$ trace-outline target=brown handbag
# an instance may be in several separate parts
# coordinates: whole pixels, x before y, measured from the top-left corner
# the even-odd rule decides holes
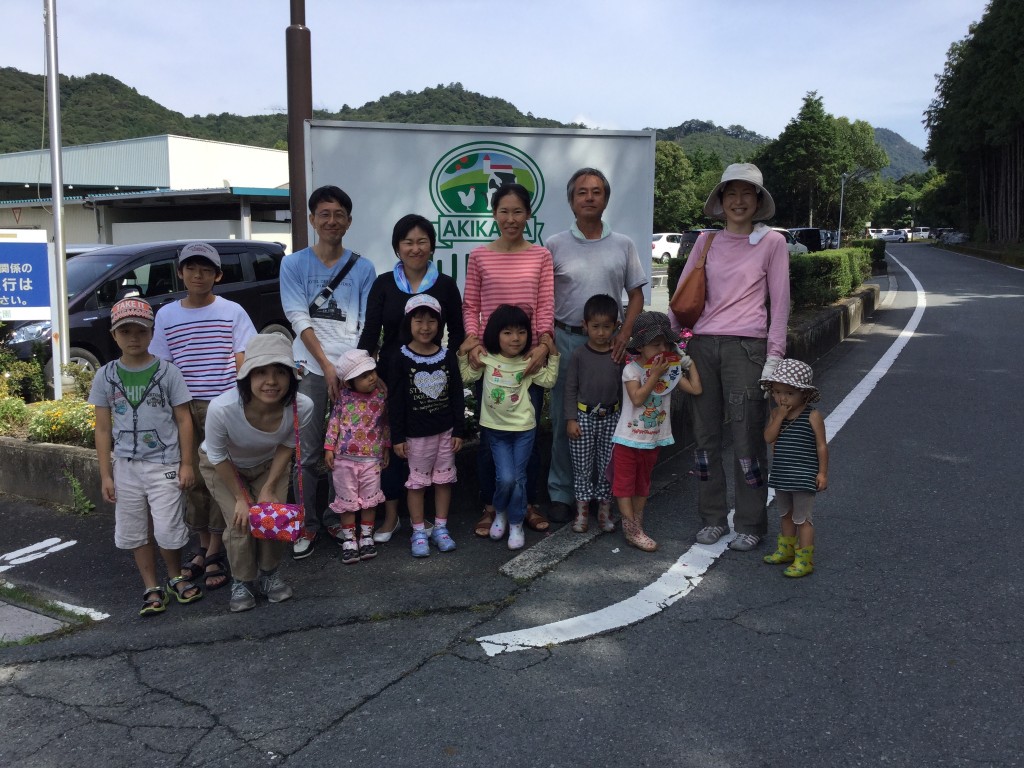
[[[705,264],[709,249],[716,233],[710,233],[706,238],[701,254],[693,270],[687,275],[686,279],[680,282],[670,300],[669,307],[683,327],[692,329],[700,317],[704,309],[706,296],[706,281]]]

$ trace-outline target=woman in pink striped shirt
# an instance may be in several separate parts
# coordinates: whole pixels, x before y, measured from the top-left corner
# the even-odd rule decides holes
[[[500,304],[520,305],[530,317],[532,336],[537,344],[524,355],[532,360],[526,374],[535,373],[546,364],[548,356],[556,352],[553,335],[554,319],[554,277],[552,256],[548,250],[525,239],[528,223],[532,214],[530,192],[520,184],[506,183],[497,189],[492,198],[492,212],[500,233],[498,239],[471,252],[467,267],[463,300],[463,314],[467,338],[474,337],[479,343],[468,353],[472,364],[479,368],[479,355],[485,351],[479,341],[490,315]],[[495,473],[490,451],[482,444],[478,454],[478,473],[484,512],[474,531],[479,536],[487,538],[495,512],[492,501],[494,491]],[[525,523],[538,532],[547,530],[549,524],[535,503],[540,460],[536,440],[527,473],[527,492],[529,501]],[[540,413],[543,394],[539,387],[531,387],[530,393],[536,412]]]

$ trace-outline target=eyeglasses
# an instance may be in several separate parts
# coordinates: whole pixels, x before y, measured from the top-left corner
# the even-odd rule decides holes
[[[346,222],[349,218],[349,214],[343,210],[338,211],[320,211],[315,214],[316,221],[325,223],[331,221]]]

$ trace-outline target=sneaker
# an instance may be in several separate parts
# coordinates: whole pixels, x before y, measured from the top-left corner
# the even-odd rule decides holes
[[[267,598],[270,603],[278,603],[288,599],[293,596],[293,591],[291,587],[285,583],[276,569],[268,573],[261,572],[258,579],[258,587],[260,592]]]
[[[414,557],[428,557],[430,553],[428,533],[424,530],[414,530],[411,539],[411,552]]]
[[[495,513],[495,517],[489,531],[489,537],[493,540],[499,540],[503,538],[507,529],[507,516],[505,512],[499,512],[501,511]]]
[[[751,534],[737,534],[736,538],[729,543],[729,548],[736,551],[749,551],[757,547],[761,540],[762,536]]]
[[[510,524],[508,530],[508,549],[513,550],[521,549],[525,544],[524,528],[522,524]]]
[[[340,545],[342,549],[341,559],[343,564],[356,564],[360,561],[359,550],[359,546],[355,539],[346,539],[341,541]]]
[[[370,560],[377,556],[378,552],[374,543],[373,535],[361,537],[359,540],[358,552],[360,560]]]
[[[236,580],[232,580],[231,591],[231,597],[229,603],[229,610],[232,612],[241,612],[253,609],[256,605],[256,600],[247,583],[243,581]]]
[[[303,529],[302,533],[297,541],[294,542],[292,549],[292,558],[296,560],[303,559],[313,554],[315,543],[317,536],[316,532],[308,529]]]
[[[450,535],[446,526],[435,526],[432,530],[429,537],[431,542],[437,547],[440,552],[449,552],[456,549],[456,544]]]
[[[696,535],[696,542],[705,545],[712,545],[718,542],[720,538],[728,532],[728,527],[724,526],[706,526],[698,531]]]

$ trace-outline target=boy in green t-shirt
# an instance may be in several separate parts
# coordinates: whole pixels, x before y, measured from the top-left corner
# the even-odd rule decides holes
[[[181,550],[189,538],[184,521],[184,491],[194,483],[195,471],[192,461],[192,425],[189,407],[190,395],[181,373],[174,365],[158,359],[148,352],[155,314],[146,300],[135,297],[119,301],[111,308],[111,332],[123,356],[97,370],[88,401],[96,407],[95,442],[99,460],[103,497],[115,505],[115,545],[121,549],[131,549],[144,584],[143,606],[138,613],[144,617],[163,613],[172,594],[181,604],[201,599],[203,591],[179,574]],[[156,551],[158,547],[168,573],[166,587],[157,579]]]

